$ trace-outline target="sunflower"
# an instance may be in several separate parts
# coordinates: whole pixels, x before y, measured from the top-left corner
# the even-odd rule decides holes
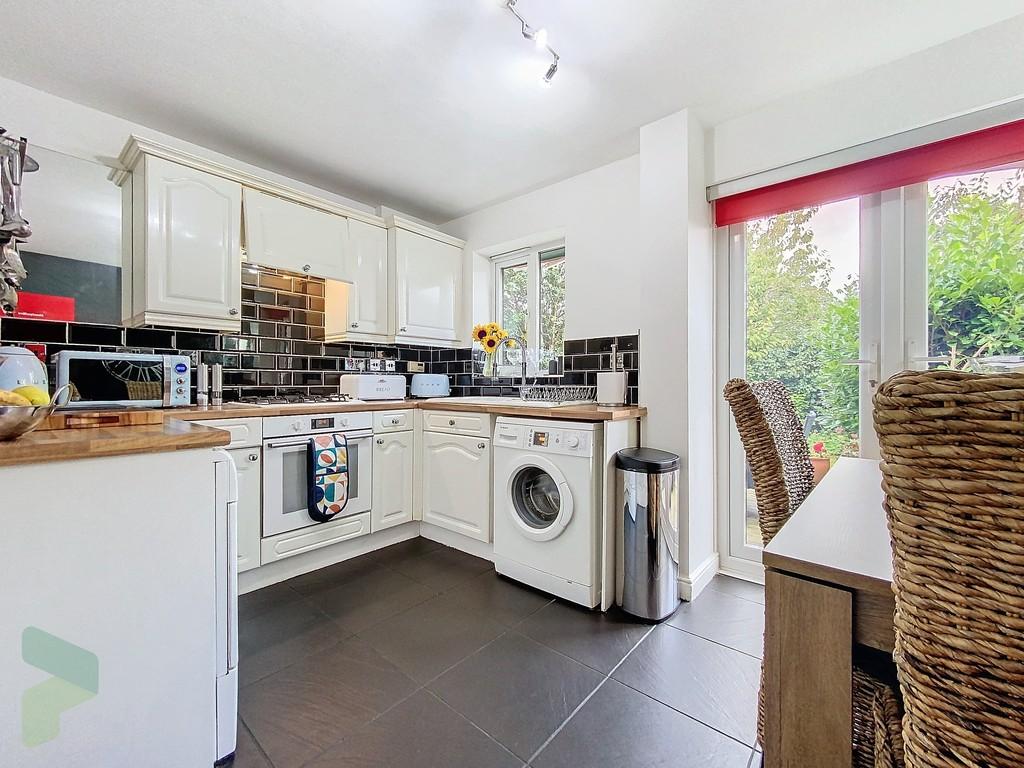
[[[476,324],[473,329],[473,336],[474,340],[481,342],[489,335],[488,326],[485,324]]]
[[[488,335],[480,341],[485,351],[492,354],[497,348],[500,340],[496,335]]]
[[[495,336],[502,330],[500,325],[495,322],[491,322],[486,324],[488,335]]]

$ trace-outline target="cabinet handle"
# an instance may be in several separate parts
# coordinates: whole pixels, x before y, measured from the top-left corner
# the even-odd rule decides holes
[[[359,326],[358,322],[354,322],[350,324],[352,328],[358,328]]]
[[[303,271],[308,273],[311,269],[311,265],[310,264],[307,264],[303,265]]]
[[[385,442],[383,438],[378,438],[375,442],[379,445],[384,445],[384,441]]]
[[[449,426],[455,426],[456,422],[454,419],[450,419],[449,422]]]
[[[238,309],[236,308],[230,308],[228,311],[229,315],[234,316],[238,315]]]
[[[405,333],[407,332],[407,328],[405,327],[400,327],[400,330],[399,328],[400,333]]]
[[[479,443],[478,444],[478,449],[482,450],[486,448],[486,443],[482,442],[481,442]]]
[[[249,462],[257,462],[259,459],[259,454],[257,453],[252,453],[247,456]]]

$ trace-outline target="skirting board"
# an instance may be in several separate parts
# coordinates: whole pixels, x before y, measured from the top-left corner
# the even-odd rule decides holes
[[[367,536],[360,537],[273,562],[239,574],[238,585],[240,595],[322,568],[416,537],[420,536],[420,523],[414,521]]]
[[[494,562],[493,545],[452,532],[426,522],[420,522],[419,536],[491,562]]]
[[[693,600],[708,586],[718,570],[718,553],[713,553],[692,572],[687,576],[682,576],[678,578],[679,595],[681,600],[689,602]]]

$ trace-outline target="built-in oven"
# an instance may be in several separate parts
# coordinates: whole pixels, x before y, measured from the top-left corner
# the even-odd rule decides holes
[[[157,408],[189,405],[191,401],[191,358],[180,355],[72,351],[66,350],[54,355],[57,389],[70,384],[71,392],[67,407],[90,408],[132,407]]]
[[[270,417],[263,421],[263,538],[321,524],[310,516],[308,507],[310,479],[309,458],[309,441],[317,434],[335,433],[345,434],[348,445],[348,501],[341,513],[331,519],[339,519],[370,511],[372,482],[372,413],[339,413]]]

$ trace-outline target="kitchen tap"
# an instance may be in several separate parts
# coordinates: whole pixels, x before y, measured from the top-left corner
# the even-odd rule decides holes
[[[507,345],[514,343],[520,348],[522,361],[521,366],[521,379],[520,394],[522,397],[522,390],[526,387],[527,371],[527,350],[525,342],[521,339],[512,335],[510,335],[505,338],[500,340],[495,348],[495,354],[503,345]]]

